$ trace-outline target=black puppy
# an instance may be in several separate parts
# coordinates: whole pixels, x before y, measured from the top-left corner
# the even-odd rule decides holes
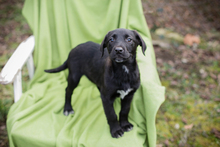
[[[44,71],[50,73],[54,73],[59,72],[68,68],[69,70],[68,81],[68,85],[66,89],[64,112],[66,116],[74,112],[71,105],[71,96],[74,90],[77,86],[82,75],[86,75],[92,82],[96,84],[101,94],[101,97],[104,109],[110,129],[112,137],[117,138],[123,136],[124,131],[128,131],[132,130],[133,126],[132,124],[128,122],[128,115],[130,108],[130,104],[132,100],[133,96],[135,92],[138,88],[140,84],[140,76],[138,66],[136,60],[136,49],[138,45],[142,46],[143,55],[145,53],[146,47],[145,43],[139,34],[135,31],[124,29],[115,29],[117,30],[110,31],[105,37],[101,44],[101,45],[91,42],[84,43],[79,45],[72,50],[69,54],[68,59],[60,66],[54,69],[46,70]],[[118,123],[117,118],[113,107],[113,103],[117,96],[121,98],[121,108],[120,115]]]

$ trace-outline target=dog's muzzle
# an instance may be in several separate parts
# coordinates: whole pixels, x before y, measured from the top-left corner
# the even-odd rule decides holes
[[[114,61],[117,63],[121,63],[127,61],[131,56],[131,54],[126,50],[121,47],[118,46],[114,48]]]

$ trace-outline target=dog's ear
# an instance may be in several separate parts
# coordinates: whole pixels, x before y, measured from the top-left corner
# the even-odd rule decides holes
[[[107,40],[109,32],[108,32],[104,39],[103,40],[100,47],[100,51],[102,52],[102,58],[104,54],[104,50],[107,46],[107,42],[109,42]]]
[[[133,31],[138,42],[138,46],[139,44],[142,48],[142,51],[145,56],[146,45],[144,41],[137,31],[135,30]]]

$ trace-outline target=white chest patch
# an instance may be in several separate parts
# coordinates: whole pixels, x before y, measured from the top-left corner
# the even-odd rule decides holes
[[[129,73],[129,68],[128,70],[127,66],[123,65],[122,67],[126,73]]]
[[[123,90],[117,90],[117,93],[119,93],[121,98],[121,99],[125,99],[124,98],[127,94],[133,90],[133,88],[130,88],[125,91]]]

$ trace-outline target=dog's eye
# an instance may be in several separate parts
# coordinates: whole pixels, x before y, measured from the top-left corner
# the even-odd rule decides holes
[[[127,42],[131,42],[133,40],[131,38],[127,38],[126,40]]]
[[[110,42],[114,42],[115,40],[112,36],[109,41]]]

